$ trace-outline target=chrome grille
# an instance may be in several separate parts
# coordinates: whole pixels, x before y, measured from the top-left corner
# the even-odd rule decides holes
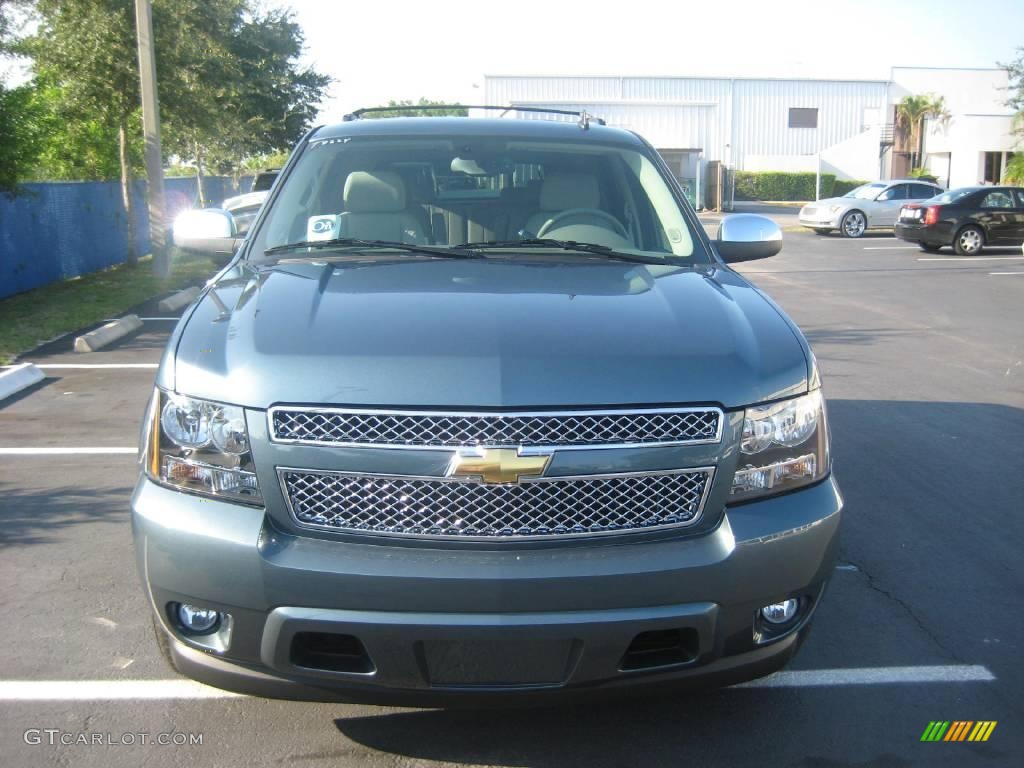
[[[300,525],[342,532],[453,538],[521,538],[618,533],[646,529],[691,525],[699,520],[714,470],[703,468],[648,474],[537,479],[516,484],[488,484],[437,479],[392,477],[282,468],[279,475],[293,516]]]
[[[341,446],[380,445],[394,447],[463,447],[467,446],[516,447],[537,446],[570,447],[659,444],[694,444],[720,441],[723,416],[718,408],[647,409],[623,411],[529,412],[495,413],[427,412],[405,412],[316,408],[276,407],[270,410],[271,433],[276,441]]]

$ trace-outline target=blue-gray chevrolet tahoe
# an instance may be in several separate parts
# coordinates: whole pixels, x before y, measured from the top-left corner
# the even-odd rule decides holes
[[[516,118],[372,118],[364,112],[310,132],[295,149],[263,208],[244,236],[224,210],[191,211],[175,223],[174,240],[185,249],[234,254],[179,321],[164,354],[143,425],[139,480],[131,502],[138,565],[161,647],[179,672],[214,686],[265,696],[430,705],[572,695],[647,686],[726,685],[772,673],[797,651],[835,563],[842,501],[831,473],[828,427],[816,361],[802,333],[778,306],[727,264],[772,255],[782,247],[779,227],[759,215],[728,216],[710,241],[666,163],[645,139],[587,116],[545,115],[518,109]]]

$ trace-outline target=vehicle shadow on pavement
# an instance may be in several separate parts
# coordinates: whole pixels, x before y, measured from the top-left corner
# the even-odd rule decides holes
[[[965,754],[921,754],[920,736],[932,717],[919,685],[799,689],[725,689],[715,692],[602,702],[554,709],[465,711],[461,710],[408,711],[334,720],[339,733],[365,747],[406,758],[452,764],[545,768],[572,766],[799,766],[803,768],[873,767],[898,768],[918,764],[926,756],[928,765],[964,765]],[[966,746],[974,759],[982,752],[992,765],[1009,758],[1008,742]],[[954,691],[964,692],[962,685],[942,685],[952,702]],[[838,740],[848,759],[835,759]],[[973,684],[971,694],[982,694],[982,684]]]
[[[345,738],[387,754],[459,764],[538,767],[587,766],[781,765],[820,768],[855,766],[961,765],[983,758],[991,764],[1010,761],[1022,739],[1008,730],[999,742],[965,745],[957,754],[928,751],[919,738],[930,720],[968,716],[935,712],[999,711],[1008,718],[1016,707],[992,703],[1010,697],[1020,681],[1019,659],[1012,643],[986,644],[984,637],[1014,638],[1024,630],[1019,611],[1013,611],[1012,584],[1020,584],[1019,542],[1024,535],[1019,510],[1024,480],[1008,471],[1007,459],[1024,427],[1024,409],[984,403],[833,399],[829,407],[837,476],[846,501],[841,560],[852,571],[836,575],[807,643],[793,666],[800,669],[979,664],[992,671],[995,681],[727,689],[611,698],[596,693],[591,700],[535,709],[380,710],[380,714],[335,718],[334,725]],[[949,622],[949,605],[957,605],[957,621]],[[847,757],[835,758],[838,743]]]

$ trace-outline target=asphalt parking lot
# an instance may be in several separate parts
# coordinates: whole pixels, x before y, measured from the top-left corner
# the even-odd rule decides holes
[[[793,766],[1024,765],[1024,667],[1021,662],[1024,521],[1024,260],[1019,249],[990,249],[976,259],[926,254],[886,235],[851,240],[787,231],[782,255],[740,268],[782,305],[807,334],[823,370],[832,426],[835,470],[846,500],[841,559],[810,636],[790,670],[758,684],[710,692],[595,702],[552,709],[449,711],[283,702],[236,697],[179,681],[158,654],[135,569],[127,502],[136,477],[134,446],[161,349],[175,322],[146,307],[144,330],[101,352],[75,356],[68,337],[24,357],[45,367],[46,380],[0,405],[0,745],[5,765],[276,765],[701,766]],[[931,720],[998,721],[987,743],[921,743],[922,732]],[[171,732],[202,736],[201,745],[145,744]],[[116,744],[59,744],[63,734],[99,734]],[[46,729],[60,732],[51,746]]]

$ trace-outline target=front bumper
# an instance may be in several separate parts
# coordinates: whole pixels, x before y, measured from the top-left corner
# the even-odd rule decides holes
[[[731,684],[776,671],[792,656],[835,563],[841,507],[839,491],[830,477],[815,486],[767,500],[729,508],[714,531],[701,535],[641,542],[615,541],[532,549],[451,549],[358,543],[294,536],[275,529],[262,509],[202,499],[139,480],[132,500],[133,526],[140,572],[179,671],[203,682],[242,692],[272,697],[430,705],[468,699],[545,697],[658,684]],[[311,631],[357,636],[372,664],[361,671],[314,668],[296,654],[297,636]],[[204,648],[175,628],[165,607],[174,601],[198,604],[231,614],[230,636],[218,648]],[[634,669],[624,663],[625,653],[639,633],[682,632],[689,641],[687,657]],[[769,643],[754,642],[754,617],[760,606],[793,596],[806,601],[798,623]]]
[[[841,215],[832,215],[825,211],[816,211],[812,214],[808,214],[806,208],[802,208],[798,216],[798,223],[805,227],[818,230],[825,230],[838,229],[840,225]]]

